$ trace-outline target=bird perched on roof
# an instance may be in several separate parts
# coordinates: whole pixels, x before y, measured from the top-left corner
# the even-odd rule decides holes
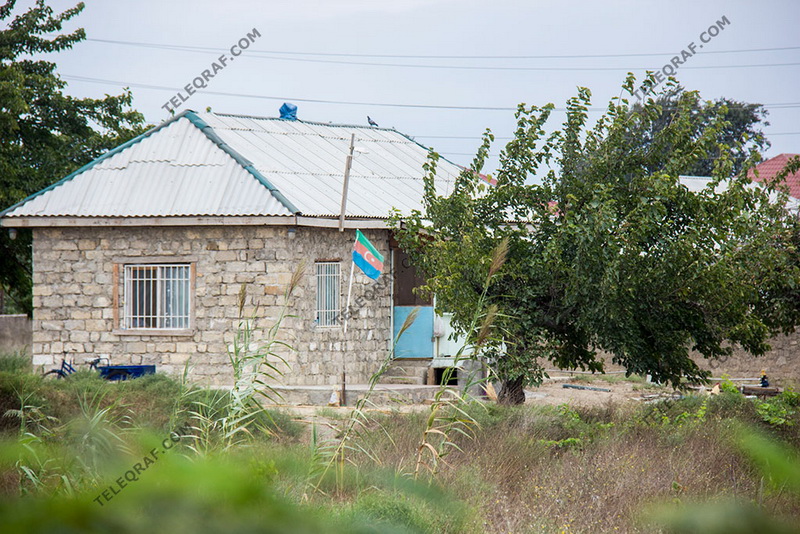
[[[378,127],[378,124],[368,116],[367,117],[368,123],[369,125],[374,127]]]

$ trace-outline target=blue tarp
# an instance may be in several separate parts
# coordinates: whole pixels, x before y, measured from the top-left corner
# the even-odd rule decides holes
[[[297,106],[293,104],[289,103],[285,103],[281,106],[280,110],[280,118],[288,120],[297,120]]]

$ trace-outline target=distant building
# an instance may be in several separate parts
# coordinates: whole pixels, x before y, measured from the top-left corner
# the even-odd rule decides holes
[[[761,183],[772,182],[778,173],[782,171],[791,158],[796,157],[800,157],[800,154],[788,154],[784,153],[769,159],[758,164],[750,174],[753,180]],[[796,172],[786,176],[785,183],[788,188],[788,194],[794,199],[800,201],[800,172]]]

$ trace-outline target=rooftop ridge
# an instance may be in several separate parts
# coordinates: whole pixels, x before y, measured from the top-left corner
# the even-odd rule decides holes
[[[363,125],[325,122],[309,121],[298,119],[285,119],[278,117],[267,117],[245,114],[223,113],[215,112],[211,111],[206,113],[222,117],[243,118],[258,120],[293,122],[318,126],[334,127],[339,128],[355,128],[385,131],[403,134],[394,128],[380,127],[375,127],[368,125]]]

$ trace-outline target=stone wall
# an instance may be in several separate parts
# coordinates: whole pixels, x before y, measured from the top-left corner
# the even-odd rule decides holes
[[[178,376],[191,358],[193,381],[213,385],[231,385],[232,377],[228,354],[238,323],[238,296],[241,286],[245,283],[247,296],[244,316],[254,316],[259,340],[276,319],[283,303],[283,294],[300,262],[306,261],[305,271],[290,301],[289,314],[277,336],[296,350],[281,353],[289,365],[276,364],[285,374],[279,381],[285,384],[338,384],[342,370],[346,370],[350,383],[366,383],[387,353],[391,337],[390,326],[391,301],[389,285],[362,306],[349,323],[346,337],[340,327],[315,327],[316,283],[314,260],[341,260],[341,306],[345,304],[353,238],[353,231],[341,233],[336,229],[298,228],[292,238],[287,227],[241,226],[191,227],[146,227],[35,229],[33,250],[34,278],[33,365],[56,365],[65,352],[81,365],[86,357],[107,356],[112,364],[156,364],[157,370]],[[124,312],[122,282],[125,263],[156,263],[160,262],[186,262],[194,264],[192,328],[185,332],[147,333],[120,329],[120,319]],[[356,269],[353,287],[353,302],[366,293],[373,282]],[[364,231],[373,244],[388,258],[388,231]]]
[[[714,361],[710,361],[699,357],[695,360],[702,369],[711,370],[714,377],[720,377],[724,374],[734,378],[755,378],[760,376],[761,370],[765,370],[771,381],[778,385],[800,385],[800,332],[795,332],[787,336],[779,336],[770,340],[771,350],[764,355],[759,357],[753,356],[740,349],[736,349],[731,356]]]
[[[769,343],[772,348],[765,355],[757,357],[751,355],[741,349],[735,349],[731,357],[724,357],[717,360],[708,360],[695,353],[693,358],[700,367],[711,372],[713,378],[721,378],[723,374],[733,378],[756,378],[760,377],[761,370],[765,370],[772,383],[781,386],[793,385],[800,389],[800,330],[787,336],[779,336],[771,339]],[[613,355],[606,353],[601,353],[601,357],[606,360],[605,371],[609,373],[617,373],[625,369],[621,366],[611,363]]]

